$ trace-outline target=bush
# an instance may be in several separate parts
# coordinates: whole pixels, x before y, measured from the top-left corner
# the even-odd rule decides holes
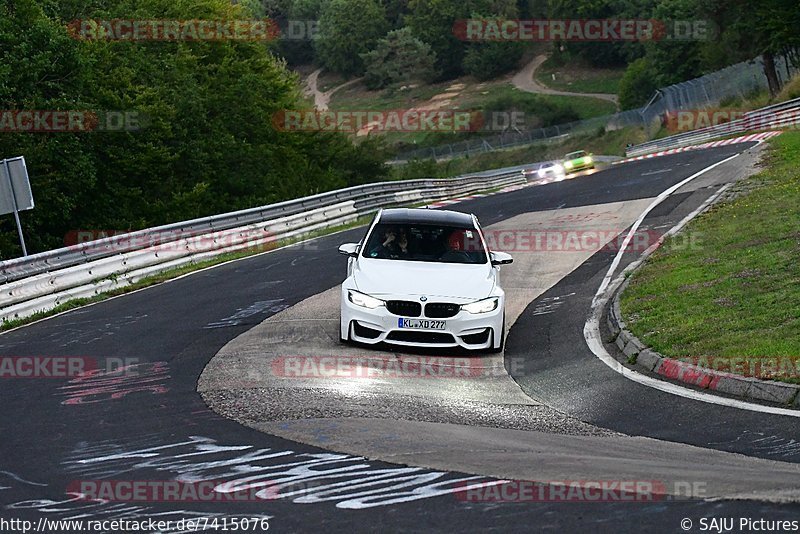
[[[800,73],[788,81],[776,98],[777,101],[791,100],[796,98],[800,98]]]
[[[486,100],[481,108],[485,116],[491,117],[493,113],[522,112],[526,119],[526,127],[546,127],[579,120],[579,116],[575,110],[568,106],[562,106],[550,103],[528,93],[505,93]]]

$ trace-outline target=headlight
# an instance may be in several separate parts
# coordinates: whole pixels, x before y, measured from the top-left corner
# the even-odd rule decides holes
[[[585,163],[592,163],[593,161],[592,157],[591,156],[587,156],[585,159]]]
[[[496,310],[499,304],[499,297],[492,297],[461,306],[461,309],[469,313],[475,314],[486,313]]]
[[[565,161],[564,167],[567,169],[571,169],[573,167],[573,163],[571,161],[567,161],[566,163]]]
[[[353,290],[348,290],[348,297],[349,301],[358,306],[365,307],[365,308],[374,309],[384,305],[386,303],[379,299],[373,297]]]

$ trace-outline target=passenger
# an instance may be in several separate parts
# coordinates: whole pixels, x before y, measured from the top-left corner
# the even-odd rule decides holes
[[[371,256],[384,259],[391,258],[401,258],[408,255],[408,240],[404,227],[398,231],[395,227],[388,227],[384,232],[381,243],[376,248],[371,251]]]
[[[401,227],[399,232],[399,236],[397,241],[397,245],[399,250],[399,254],[402,256],[408,256],[409,252],[409,242],[407,234],[405,228]]]

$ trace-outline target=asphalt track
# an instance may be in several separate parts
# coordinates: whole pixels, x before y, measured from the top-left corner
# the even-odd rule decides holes
[[[323,528],[402,531],[476,529],[519,531],[535,529],[680,532],[680,518],[739,517],[798,520],[799,505],[779,503],[783,496],[771,493],[762,500],[667,499],[654,502],[472,502],[458,497],[452,490],[468,485],[496,483],[477,471],[463,472],[364,459],[260,432],[211,412],[196,391],[197,381],[207,364],[225,345],[271,317],[337,285],[342,280],[346,261],[334,251],[339,243],[360,239],[362,228],[224,265],[30,325],[0,336],[0,356],[74,356],[128,359],[128,371],[79,379],[4,380],[1,388],[3,442],[0,463],[0,518],[170,518],[269,515],[272,531],[304,531]],[[508,370],[523,392],[554,415],[602,433],[609,431],[736,453],[744,464],[752,457],[786,462],[787,470],[800,460],[798,419],[742,411],[688,400],[649,389],[617,376],[592,355],[581,336],[590,302],[612,258],[612,252],[599,251],[524,308],[510,332],[505,357]],[[453,209],[474,212],[486,227],[526,213],[653,198],[669,186],[706,167],[752,145],[741,144],[620,165],[593,175],[464,202]],[[271,487],[281,483],[280,498],[242,502],[107,502],[78,499],[66,493],[76,480],[174,480],[239,480]],[[730,172],[703,179],[675,194],[644,221],[649,228],[666,230],[736,174]],[[482,451],[463,451],[479,465]],[[697,469],[702,469],[703,455],[697,452]],[[692,455],[680,467],[691,469]]]

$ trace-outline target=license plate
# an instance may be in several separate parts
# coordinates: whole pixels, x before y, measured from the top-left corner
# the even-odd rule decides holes
[[[442,330],[446,330],[446,321],[422,319],[418,319],[398,318],[398,327],[406,329],[419,329]]]

